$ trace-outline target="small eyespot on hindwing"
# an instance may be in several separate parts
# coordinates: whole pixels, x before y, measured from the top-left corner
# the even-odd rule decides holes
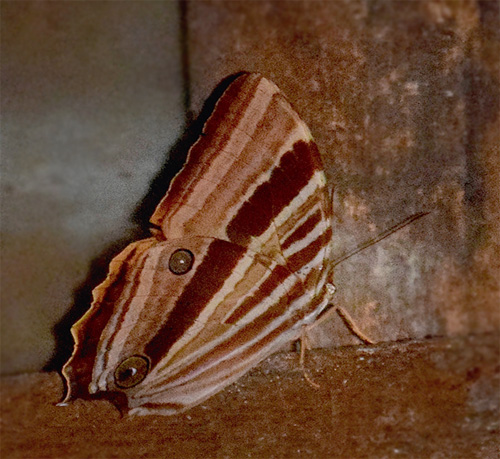
[[[114,376],[116,385],[121,388],[130,388],[135,386],[144,380],[149,370],[149,360],[142,356],[135,355],[124,360],[119,364],[115,371]]]
[[[169,268],[172,273],[179,275],[187,273],[192,267],[194,260],[194,256],[189,250],[183,249],[177,249],[171,256],[169,260]]]

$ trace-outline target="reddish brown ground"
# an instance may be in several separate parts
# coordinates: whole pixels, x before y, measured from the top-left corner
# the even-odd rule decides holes
[[[181,458],[244,457],[303,457],[381,458],[390,457],[433,458],[499,458],[500,365],[498,333],[464,338],[442,339],[315,351],[308,354],[307,364],[312,378],[322,386],[318,391],[305,382],[295,353],[282,353],[273,356],[238,382],[200,406],[176,417],[122,417],[112,405],[104,401],[88,402],[78,401],[66,407],[54,406],[63,394],[62,380],[56,373],[29,374],[2,378],[1,383],[2,407],[1,458],[100,458],[177,457]]]

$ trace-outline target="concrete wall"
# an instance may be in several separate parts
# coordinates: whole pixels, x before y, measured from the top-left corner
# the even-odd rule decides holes
[[[264,0],[257,2],[206,1],[176,2],[2,2],[2,372],[37,370],[50,362],[56,368],[71,350],[68,328],[88,307],[90,290],[104,274],[109,258],[139,233],[155,198],[155,177],[164,177],[167,154],[182,133],[184,107],[196,114],[219,80],[239,70],[260,71],[279,85],[310,127],[322,153],[330,182],[335,186],[335,248],[338,255],[416,211],[429,210],[431,215],[338,266],[336,303],[349,310],[360,328],[377,340],[482,332],[499,328],[499,133],[498,129],[500,44],[497,2],[278,1]],[[315,330],[313,345],[326,346],[355,342],[334,319]]]
[[[67,355],[72,345],[68,337],[68,327],[88,306],[90,284],[97,282],[111,255],[137,234],[136,210],[147,194],[151,182],[167,159],[168,152],[183,130],[184,106],[178,6],[176,2],[119,2],[18,1],[1,3],[2,215],[2,321],[2,369],[4,373],[40,369],[53,357],[56,346],[66,347],[57,351]]]

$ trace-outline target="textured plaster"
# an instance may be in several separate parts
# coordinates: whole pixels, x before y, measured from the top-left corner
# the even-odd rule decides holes
[[[333,195],[335,252],[339,255],[417,211],[430,211],[430,215],[337,266],[335,302],[349,310],[359,327],[374,339],[382,341],[493,330],[500,328],[499,291],[500,266],[498,198],[499,178],[499,65],[498,2],[414,1],[345,1],[327,2],[273,1],[251,2],[209,1],[188,3],[186,10],[193,111],[197,112],[212,87],[224,76],[241,70],[258,71],[274,80],[310,127],[322,153]],[[331,321],[313,331],[315,346],[355,343],[355,339],[346,334],[340,321]]]

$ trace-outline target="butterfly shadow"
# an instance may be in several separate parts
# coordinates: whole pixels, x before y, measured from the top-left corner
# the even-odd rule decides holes
[[[72,305],[63,317],[54,326],[52,331],[55,341],[55,350],[48,362],[43,366],[43,371],[60,371],[65,362],[70,358],[74,345],[74,340],[70,331],[73,324],[82,317],[89,308],[92,301],[92,290],[105,279],[110,261],[129,244],[134,241],[151,236],[149,220],[157,205],[166,193],[171,181],[184,165],[189,149],[202,134],[203,126],[213,111],[218,100],[225,90],[236,78],[245,72],[238,72],[224,79],[214,90],[204,104],[199,116],[195,119],[191,112],[187,112],[184,133],[168,152],[164,164],[152,181],[146,194],[136,207],[131,216],[133,228],[126,237],[121,238],[111,243],[97,256],[91,261],[86,279],[74,290]]]

